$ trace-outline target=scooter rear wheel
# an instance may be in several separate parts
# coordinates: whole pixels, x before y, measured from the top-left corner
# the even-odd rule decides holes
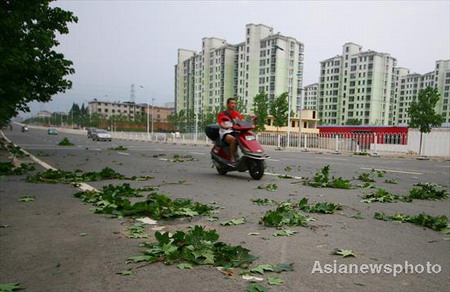
[[[221,175],[223,175],[227,174],[227,171],[225,169],[218,167],[216,167],[217,172]]]
[[[250,163],[249,171],[250,175],[253,179],[258,180],[262,178],[264,174],[264,162],[261,160],[252,160]]]

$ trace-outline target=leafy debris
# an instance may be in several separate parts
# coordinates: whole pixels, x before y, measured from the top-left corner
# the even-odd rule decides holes
[[[286,202],[279,205],[276,210],[271,210],[266,212],[263,218],[261,219],[260,224],[271,227],[280,227],[284,225],[291,226],[307,226],[308,217],[300,213],[294,209],[294,205]]]
[[[152,243],[147,242],[142,244],[143,247],[147,248],[144,252],[147,261],[152,263],[157,262],[163,262],[167,264],[171,264],[179,262],[185,263],[189,263],[193,265],[205,265],[220,266],[226,268],[245,266],[251,264],[257,257],[251,254],[249,250],[240,246],[232,246],[222,242],[218,241],[219,237],[215,230],[205,230],[203,227],[196,225],[187,232],[177,231],[173,234],[166,232],[165,233],[155,232],[155,237],[157,241]]]
[[[278,230],[272,234],[272,235],[276,237],[281,236],[288,236],[288,237],[295,234],[296,233],[298,232],[294,231],[286,229],[287,230],[282,229],[280,230]]]
[[[275,277],[268,277],[267,279],[267,283],[270,285],[280,285],[284,282],[281,278]]]
[[[260,189],[264,189],[268,191],[275,192],[278,188],[277,184],[273,183],[274,184],[261,185],[256,188]]]
[[[426,227],[436,231],[444,232],[445,231],[450,230],[450,224],[448,220],[447,216],[443,215],[435,217],[424,213],[417,215],[408,215],[401,213],[397,213],[391,216],[381,213],[376,212],[374,215],[375,219],[386,221],[396,221],[404,223],[405,222],[413,223],[413,224]]]
[[[20,167],[16,167],[10,162],[0,162],[0,175],[22,175],[27,172],[35,170],[35,166],[31,163],[27,164],[25,163],[21,163]]]
[[[228,221],[221,222],[220,225],[225,226],[237,225],[241,225],[246,223],[246,220],[243,216],[242,218],[232,219]]]
[[[331,182],[330,179],[329,171],[330,169],[330,165],[326,165],[326,166],[316,173],[312,180],[307,179],[302,183],[305,185],[311,186],[313,187],[322,188],[326,187],[333,188],[350,189],[352,187],[350,181],[339,177],[339,178],[335,179],[334,177],[331,177]]]
[[[358,180],[360,180],[364,182],[375,182],[375,180],[372,176],[373,173],[369,172],[370,173],[362,173],[358,176]]]
[[[0,291],[3,292],[11,292],[17,290],[21,290],[22,288],[21,286],[20,288],[20,283],[0,283]]]
[[[120,146],[113,148],[114,147],[108,148],[108,150],[123,151],[129,150],[128,149],[128,148],[121,145]]]
[[[394,179],[387,179],[383,182],[385,183],[394,184],[398,184],[398,182]]]
[[[69,139],[66,137],[65,137],[57,144],[60,146],[75,146],[75,144],[71,143]]]
[[[336,249],[335,249],[332,254],[335,255],[341,255],[343,258],[348,257],[356,257],[352,250]]]
[[[413,200],[406,196],[397,195],[387,192],[389,191],[383,190],[385,189],[378,188],[377,191],[371,194],[368,194],[364,196],[362,202],[366,203],[379,202],[386,203],[390,203],[394,202],[401,201],[411,202]]]
[[[168,161],[175,162],[179,162],[192,161],[196,161],[197,159],[193,157],[194,156],[187,154],[189,155],[184,155],[174,154],[172,159],[171,159]]]
[[[252,199],[251,201],[257,205],[262,206],[276,205],[279,204],[275,201],[271,199],[264,198],[264,199],[259,198],[257,199]]]
[[[115,186],[109,185],[103,188],[100,192],[90,191],[84,191],[74,194],[75,197],[79,197],[85,202],[91,203],[95,206],[94,213],[110,214],[116,216],[147,217],[151,217],[152,219],[184,217],[190,217],[200,215],[208,215],[214,207],[198,203],[194,203],[189,199],[177,199],[173,200],[164,195],[156,193],[152,193],[147,196],[146,200],[132,204],[126,197],[140,197],[140,190],[131,188],[128,184]]]
[[[410,190],[410,194],[408,197],[412,199],[429,200],[441,200],[446,198],[449,196],[449,192],[441,186],[436,184],[430,183],[418,183],[414,185],[419,187],[421,188],[414,188]]]
[[[134,180],[138,181],[151,179],[154,177],[146,176],[139,176],[127,177],[124,175],[119,173],[108,167],[107,167],[98,172],[83,172],[82,170],[68,171],[57,170],[49,169],[44,172],[40,172],[32,176],[30,176],[25,180],[28,182],[60,183],[73,183],[91,181],[109,180],[113,179],[128,180]]]
[[[24,196],[20,197],[19,201],[24,202],[28,202],[33,201],[37,198],[34,196]]]
[[[265,287],[259,284],[250,284],[247,288],[246,292],[268,292],[269,290]]]
[[[139,223],[134,223],[132,226],[128,227],[129,235],[126,237],[136,239],[144,238],[148,238],[148,234],[145,234],[145,225],[144,223],[138,222]]]
[[[341,205],[327,202],[323,202],[317,203],[314,205],[308,205],[308,199],[306,198],[302,198],[304,199],[301,199],[298,205],[299,209],[309,213],[316,213],[331,214],[335,212],[336,210],[340,210],[342,209]]]

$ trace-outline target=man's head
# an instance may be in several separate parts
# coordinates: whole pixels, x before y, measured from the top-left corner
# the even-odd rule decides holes
[[[230,110],[235,110],[237,103],[236,99],[234,98],[228,98],[227,101],[227,109]]]

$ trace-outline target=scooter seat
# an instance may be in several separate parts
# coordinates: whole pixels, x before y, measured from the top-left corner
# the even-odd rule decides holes
[[[230,146],[226,143],[219,137],[220,138],[217,138],[214,142],[217,146],[221,147],[225,147]]]

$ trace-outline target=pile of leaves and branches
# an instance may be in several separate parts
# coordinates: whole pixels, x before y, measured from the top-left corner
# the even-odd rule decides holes
[[[173,235],[168,232],[161,233],[157,231],[155,234],[156,242],[149,243],[147,242],[140,245],[146,248],[143,256],[132,257],[128,259],[128,263],[147,262],[164,262],[165,264],[184,263],[184,268],[186,264],[197,265],[205,265],[220,266],[229,269],[235,267],[246,267],[259,257],[250,254],[251,251],[241,246],[232,246],[222,242],[218,241],[219,237],[215,230],[205,230],[204,227],[196,225],[187,232],[180,231],[176,231]]]
[[[175,162],[180,162],[191,161],[195,161],[198,159],[196,159],[191,155],[184,155],[174,154],[172,159],[171,159],[168,161]]]
[[[276,210],[268,210],[265,214],[261,219],[259,223],[271,227],[280,227],[285,225],[290,226],[303,226],[303,227],[307,226],[307,222],[312,220],[309,216],[304,215],[300,213],[296,210],[297,204],[290,203],[288,202],[280,203]]]
[[[278,204],[279,203],[274,200],[265,198],[263,199],[259,198],[257,199],[252,199],[251,201],[257,205],[261,206],[278,205]]]
[[[410,202],[413,200],[408,196],[404,196],[393,194],[383,189],[377,187],[377,191],[371,194],[368,194],[364,196],[362,202],[366,203],[379,202],[386,203],[390,203],[400,201]]]
[[[410,193],[408,197],[412,199],[429,200],[441,200],[446,198],[450,195],[449,194],[448,190],[444,189],[444,187],[436,184],[430,183],[418,183],[414,185],[419,187],[421,188],[414,188],[410,190]]]
[[[69,139],[65,137],[57,144],[60,146],[75,146],[75,144],[74,144],[68,140]]]
[[[80,198],[85,202],[93,204],[95,213],[108,214],[120,217],[138,217],[147,216],[153,219],[166,219],[180,217],[190,217],[200,215],[208,215],[216,207],[198,203],[194,203],[189,199],[171,199],[164,195],[154,192],[148,195],[144,201],[133,203],[127,198],[134,197],[142,197],[141,192],[146,191],[148,188],[135,189],[131,188],[129,184],[123,184],[121,185],[111,185],[105,186],[100,192],[92,191],[84,191],[75,193],[74,196]]]
[[[107,167],[98,172],[84,172],[81,170],[69,171],[55,170],[49,169],[44,172],[40,172],[34,175],[27,178],[26,181],[29,182],[57,183],[76,183],[90,181],[95,181],[116,179],[125,180],[134,180],[141,181],[151,179],[154,177],[146,176],[137,176],[127,177],[124,175],[119,173],[108,167]]]
[[[121,145],[120,146],[113,148],[114,147],[108,148],[108,150],[123,151],[129,150],[128,149],[128,148]]]
[[[30,163],[21,163],[20,167],[13,166],[15,165],[11,162],[0,162],[0,175],[22,175],[29,171],[31,171],[35,170],[35,168],[34,164]]]
[[[390,193],[384,189],[378,188],[375,193],[369,194],[364,196],[362,202],[368,203],[375,202],[390,203],[399,201],[410,202],[414,199],[425,200],[443,200],[449,196],[449,192],[441,186],[436,184],[430,183],[419,183],[414,185],[421,188],[414,188],[410,190],[410,194],[406,196],[397,195]]]
[[[375,182],[375,179],[373,177],[373,173],[371,172],[367,172],[369,173],[361,173],[358,177],[357,179],[362,181],[365,182]]]
[[[29,156],[29,155],[24,152],[21,147],[17,146],[16,147],[13,143],[9,142],[3,138],[2,139],[1,144],[3,149],[7,151],[16,157],[21,158]]]
[[[278,187],[278,185],[274,183],[265,185],[260,185],[256,188],[259,189],[264,189],[268,191],[274,192],[277,191]]]
[[[301,199],[298,205],[299,209],[306,212],[310,213],[314,213],[333,214],[336,210],[340,210],[342,209],[341,205],[327,202],[321,202],[314,204],[308,205],[308,199],[306,198],[302,198],[304,199]]]
[[[333,176],[330,181],[330,177],[329,173],[330,169],[330,165],[326,165],[326,166],[316,173],[312,180],[308,179],[302,183],[306,185],[318,188],[326,188],[324,187],[333,188],[350,189],[352,186],[349,180],[344,179],[340,177],[335,179]]]
[[[436,231],[440,231],[447,234],[450,233],[450,224],[448,220],[447,216],[443,215],[435,217],[424,213],[417,215],[409,215],[401,213],[397,213],[391,216],[381,213],[376,212],[374,215],[375,219],[386,221],[396,221],[404,223],[405,222],[413,223],[413,224],[426,227]]]

